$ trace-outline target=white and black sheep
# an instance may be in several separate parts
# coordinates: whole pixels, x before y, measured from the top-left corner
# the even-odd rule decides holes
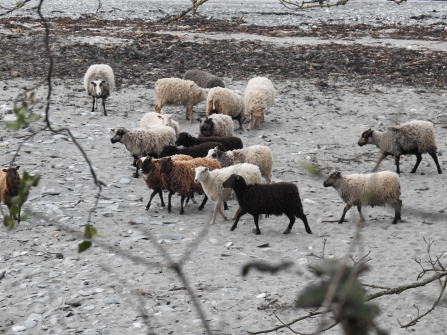
[[[157,80],[155,87],[155,102],[156,100],[155,111],[159,114],[164,105],[173,106],[186,106],[186,120],[189,117],[191,124],[193,121],[193,107],[206,99],[209,90],[200,87],[192,81],[175,78],[165,78]]]
[[[258,166],[261,172],[262,176],[266,179],[267,183],[271,183],[272,171],[273,160],[272,153],[269,147],[261,145],[254,145],[246,148],[235,150],[225,152],[217,148],[210,149],[206,157],[209,158],[217,159],[222,167],[227,167],[235,164],[242,163],[249,163]]]
[[[183,132],[178,135],[175,145],[180,146],[188,147],[196,145],[207,142],[217,142],[222,144],[227,150],[242,149],[243,145],[242,141],[239,137],[229,136],[221,136],[199,137],[195,137],[187,132]]]
[[[11,207],[13,204],[12,199],[19,194],[19,189],[21,178],[20,174],[18,172],[19,166],[15,166],[17,167],[4,168],[0,170],[0,200],[7,206],[10,211],[10,216],[18,220],[19,224],[21,219],[20,214],[20,209],[19,207],[18,219],[11,211]]]
[[[264,115],[267,114],[269,108],[273,105],[275,97],[275,90],[272,83],[268,78],[264,77],[255,77],[249,81],[246,87],[244,95],[245,101],[245,114],[249,116],[250,121],[247,130],[251,129],[252,122],[259,127],[257,129],[261,129],[264,119]]]
[[[260,171],[258,167],[251,164],[243,163],[211,171],[206,167],[199,167],[195,169],[195,182],[201,184],[204,191],[208,198],[215,202],[212,219],[210,224],[214,224],[218,211],[226,221],[227,218],[222,211],[221,206],[222,203],[234,198],[234,192],[230,189],[223,188],[223,182],[227,180],[232,174],[242,175],[248,184],[262,183],[262,179]]]
[[[184,80],[189,80],[193,81],[199,86],[203,88],[209,88],[220,87],[224,88],[225,86],[221,78],[205,71],[196,69],[192,69],[194,70],[190,70],[186,71],[183,77]]]
[[[401,218],[402,201],[400,199],[400,186],[398,174],[388,171],[366,174],[354,174],[343,176],[338,170],[329,175],[323,184],[326,187],[333,186],[337,191],[345,203],[347,204],[343,210],[343,214],[338,223],[343,223],[346,213],[352,206],[356,206],[360,215],[361,222],[365,222],[361,210],[361,206],[383,206],[387,204],[394,208],[395,214],[393,224],[397,223]]]
[[[221,144],[217,142],[206,142],[195,146],[180,148],[174,145],[165,146],[158,156],[160,158],[176,155],[188,155],[194,158],[205,157],[207,156],[210,149],[217,146],[221,150],[225,151],[225,147]]]
[[[258,223],[259,215],[263,214],[276,215],[278,216],[284,214],[289,218],[290,222],[283,234],[289,234],[295,222],[295,217],[299,218],[303,221],[307,234],[313,234],[308,224],[306,216],[303,211],[302,205],[297,186],[293,183],[283,182],[272,184],[262,184],[248,185],[243,177],[233,173],[223,184],[223,188],[233,188],[239,205],[242,210],[236,215],[236,219],[230,231],[235,231],[240,217],[248,213],[253,216],[256,228],[256,235],[261,234]]]
[[[144,128],[148,128],[154,126],[162,125],[171,127],[175,130],[176,139],[180,132],[180,128],[178,122],[174,121],[171,114],[162,114],[154,112],[149,112],[144,115],[140,122],[140,127]]]
[[[172,128],[161,125],[162,126],[154,126],[150,128],[137,128],[133,130],[129,130],[125,128],[111,129],[115,132],[111,139],[111,143],[115,143],[119,142],[125,145],[126,148],[134,159],[134,166],[136,166],[136,171],[133,177],[138,178],[138,168],[135,163],[140,158],[149,155],[153,155],[158,156],[162,150],[164,146],[174,144],[176,139],[174,130]]]
[[[380,164],[385,157],[389,155],[394,156],[397,170],[397,173],[400,173],[399,162],[401,155],[416,155],[417,161],[411,173],[415,173],[422,159],[421,154],[428,153],[433,159],[436,165],[439,175],[442,171],[437,156],[437,147],[434,135],[433,124],[426,121],[414,120],[400,125],[389,127],[386,132],[375,131],[370,128],[362,133],[357,145],[362,146],[366,144],[375,144],[381,151],[381,156],[372,172],[377,171]]]
[[[194,169],[199,166],[205,166],[212,170],[220,168],[219,163],[215,160],[204,158],[195,158],[191,160],[179,161],[174,160],[170,157],[166,157],[159,160],[160,172],[166,183],[167,187],[170,192],[169,197],[175,192],[181,196],[181,207],[180,214],[184,214],[184,201],[187,196],[192,196],[194,192],[203,193],[202,185],[194,183]],[[208,199],[206,194],[199,208],[201,211]],[[170,202],[170,198],[169,198],[168,211],[171,212]]]
[[[95,99],[96,101],[96,109],[99,110],[98,105],[98,99],[102,98],[103,115],[108,116],[105,107],[105,102],[106,98],[110,96],[113,91],[115,87],[114,74],[112,69],[109,65],[103,64],[96,64],[90,66],[84,76],[84,87],[88,95],[93,97],[92,113],[95,108]]]
[[[217,87],[210,90],[207,99],[207,106],[206,115],[210,116],[214,114],[222,114],[230,116],[234,120],[238,120],[239,124],[239,129],[245,130],[242,125],[245,118],[245,108],[244,101],[241,96],[233,91],[226,88]]]
[[[199,128],[199,137],[222,136],[233,136],[234,125],[231,117],[226,115],[220,114],[214,114],[208,117],[197,119],[200,121]]]

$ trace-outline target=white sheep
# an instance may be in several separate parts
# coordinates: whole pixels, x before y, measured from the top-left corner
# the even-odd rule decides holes
[[[220,114],[214,114],[208,117],[197,119],[200,121],[199,128],[199,132],[198,137],[222,136],[233,136],[234,126],[231,116]]]
[[[221,206],[222,203],[235,198],[233,190],[223,188],[222,184],[226,180],[233,174],[242,175],[248,184],[262,183],[261,173],[258,166],[250,164],[244,163],[242,164],[238,164],[223,168],[211,171],[206,167],[197,167],[195,170],[195,183],[201,183],[203,190],[209,199],[215,202],[215,205],[212,218],[210,224],[214,224],[216,217],[218,211],[226,221],[227,218],[222,211]]]
[[[115,132],[111,139],[111,143],[115,143],[119,142],[125,145],[126,148],[134,158],[134,163],[142,157],[149,155],[157,155],[162,151],[164,146],[174,144],[176,139],[174,129],[162,125],[158,126],[154,126],[150,128],[138,128],[131,130],[125,128],[111,129]],[[136,164],[133,165],[136,166],[136,172],[134,176],[136,179],[138,176],[138,168]]]
[[[200,87],[192,81],[175,78],[165,78],[157,80],[155,87],[155,102],[156,100],[155,111],[159,114],[164,105],[173,106],[186,106],[186,119],[190,118],[190,122],[193,123],[193,107],[202,101],[206,100],[209,89],[205,89]]]
[[[154,112],[149,112],[144,115],[140,122],[140,127],[144,128],[148,128],[154,126],[162,125],[171,127],[174,129],[176,137],[177,138],[180,132],[180,128],[178,122],[172,119],[172,115],[170,114],[162,114]]]
[[[264,115],[267,114],[269,108],[273,105],[275,97],[275,90],[272,83],[268,78],[264,77],[255,77],[248,82],[244,95],[245,99],[245,114],[249,116],[250,120],[247,130],[251,130],[252,120],[255,126],[257,125],[259,130],[262,128],[262,123],[264,120]]]
[[[386,203],[394,208],[395,214],[393,224],[397,223],[401,218],[402,201],[400,199],[400,186],[398,174],[388,171],[366,174],[353,174],[344,176],[338,171],[334,171],[323,183],[324,187],[333,186],[346,204],[341,218],[338,223],[343,223],[346,213],[352,206],[356,206],[360,215],[361,222],[365,221],[361,211],[361,206],[384,206]]]
[[[112,69],[109,65],[103,64],[96,64],[90,66],[85,74],[84,79],[84,87],[88,95],[93,97],[92,113],[95,108],[95,99],[96,101],[96,108],[99,112],[98,103],[98,99],[102,98],[103,115],[108,116],[105,107],[105,100],[115,88],[114,74]]]
[[[415,173],[422,159],[421,154],[428,153],[433,159],[437,167],[438,173],[442,173],[436,154],[437,150],[437,146],[434,136],[433,124],[426,121],[414,120],[400,125],[389,127],[387,131],[383,132],[370,130],[371,128],[363,132],[357,145],[362,146],[366,144],[374,144],[380,149],[382,154],[373,170],[375,172],[384,158],[389,155],[394,156],[397,169],[397,173],[400,173],[399,165],[400,155],[412,154],[416,155],[417,161],[411,173]]]
[[[208,94],[207,101],[207,108],[206,115],[209,116],[216,113],[230,116],[234,120],[238,120],[239,124],[239,129],[245,130],[242,125],[242,124],[245,119],[245,108],[244,101],[241,96],[233,91],[226,88],[216,87],[210,90]]]
[[[261,174],[266,180],[269,185],[271,183],[272,171],[273,160],[272,153],[269,147],[261,145],[254,145],[246,148],[234,150],[223,152],[217,148],[211,149],[208,152],[207,158],[213,158],[218,160],[221,167],[227,167],[235,164],[242,163],[248,163],[253,164],[259,167]]]
[[[185,72],[183,79],[186,80],[190,80],[194,81],[197,85],[203,88],[224,87],[225,87],[224,83],[223,83],[222,79],[205,71],[196,69],[192,69],[194,70],[189,70]]]

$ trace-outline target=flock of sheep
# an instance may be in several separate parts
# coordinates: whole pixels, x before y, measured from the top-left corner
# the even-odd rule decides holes
[[[199,210],[203,209],[208,199],[215,202],[211,224],[215,223],[217,213],[227,219],[221,208],[228,209],[226,201],[237,198],[239,207],[234,216],[235,221],[231,229],[235,229],[241,216],[248,213],[253,216],[257,234],[261,234],[257,220],[263,215],[286,215],[289,219],[289,225],[283,234],[289,234],[297,217],[302,220],[307,233],[312,233],[304,213],[297,186],[289,182],[272,183],[273,156],[269,148],[260,144],[244,148],[241,138],[235,137],[233,120],[237,120],[240,129],[244,130],[243,123],[247,114],[249,118],[249,131],[254,123],[260,130],[265,116],[274,102],[275,90],[270,79],[263,77],[255,77],[248,82],[243,99],[237,92],[226,88],[221,78],[200,70],[191,70],[186,72],[183,79],[173,78],[158,79],[155,86],[155,112],[146,113],[140,121],[140,127],[132,130],[124,128],[113,129],[112,143],[122,143],[133,157],[133,164],[136,169],[134,176],[138,177],[140,170],[148,188],[153,190],[146,207],[148,211],[153,197],[158,194],[164,208],[163,191],[168,191],[168,211],[171,212],[171,196],[176,193],[182,197],[180,214],[184,214],[184,201],[196,203],[194,193],[205,194]],[[358,145],[375,144],[381,151],[381,156],[372,173],[343,175],[337,169],[323,183],[324,187],[333,186],[346,204],[339,222],[343,223],[346,213],[352,206],[356,206],[363,222],[361,207],[390,205],[396,212],[392,223],[397,223],[401,218],[402,201],[400,200],[399,161],[401,155],[416,155],[417,161],[411,173],[415,173],[421,160],[421,154],[428,153],[434,160],[438,173],[442,173],[437,157],[437,151],[432,122],[415,120],[399,125],[390,127],[384,132],[367,129],[361,136]],[[114,88],[114,74],[109,65],[91,65],[84,76],[84,85],[87,92],[93,99],[92,111],[98,107],[98,99],[102,97],[102,110],[106,116],[105,101]],[[162,108],[167,105],[185,106],[186,118],[193,122],[193,107],[206,99],[206,118],[200,118],[198,137],[180,131],[180,125],[168,114],[161,114]],[[12,197],[18,194],[19,175],[16,167],[0,170],[0,193],[2,202],[10,208],[12,204]],[[382,160],[389,155],[394,156],[397,173],[388,171],[376,172]]]

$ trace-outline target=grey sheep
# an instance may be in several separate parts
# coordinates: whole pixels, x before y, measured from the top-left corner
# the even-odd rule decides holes
[[[185,72],[183,79],[185,80],[189,80],[193,81],[199,86],[203,88],[209,88],[220,87],[225,88],[225,86],[221,78],[220,78],[205,71],[196,69],[192,69],[194,70],[189,70]]]
[[[133,130],[129,130],[125,128],[111,129],[115,132],[111,140],[112,144],[119,142],[125,145],[126,148],[133,157],[136,170],[134,177],[138,178],[138,169],[136,162],[142,157],[149,155],[153,155],[158,156],[162,150],[164,146],[174,144],[176,139],[174,130],[170,127],[160,125],[162,126],[154,126],[150,128],[137,128]]]
[[[105,107],[105,100],[109,97],[111,92],[113,92],[115,85],[114,74],[112,69],[109,65],[103,64],[94,64],[89,67],[84,77],[84,87],[88,95],[93,97],[92,113],[95,108],[95,100],[96,102],[96,108],[99,112],[98,103],[98,99],[102,97],[102,102],[103,112],[104,116],[108,116]]]
[[[394,156],[396,165],[396,172],[400,174],[399,163],[400,155],[416,155],[417,161],[411,172],[415,173],[422,159],[421,154],[428,153],[433,159],[436,165],[439,174],[442,173],[436,153],[437,147],[434,136],[433,126],[431,122],[416,120],[412,121],[388,128],[386,132],[375,131],[370,128],[362,133],[360,140],[358,142],[359,147],[368,144],[375,144],[381,151],[381,156],[373,170],[373,172],[377,171],[380,164],[385,157],[389,155]]]
[[[366,174],[354,174],[343,176],[338,170],[329,175],[323,184],[324,187],[328,187],[333,186],[337,191],[345,203],[347,204],[343,210],[343,214],[338,223],[343,223],[346,213],[352,206],[356,206],[360,215],[361,222],[365,221],[361,211],[361,206],[384,206],[386,203],[394,208],[395,214],[393,224],[397,223],[401,218],[402,201],[400,199],[400,186],[398,174],[388,171]]]
[[[221,114],[214,114],[208,117],[197,119],[200,121],[199,128],[199,137],[220,136],[233,136],[234,127],[232,118],[230,116]]]

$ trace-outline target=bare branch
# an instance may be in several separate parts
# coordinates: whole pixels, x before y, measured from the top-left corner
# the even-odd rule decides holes
[[[19,0],[15,5],[7,9],[3,12],[0,12],[0,16],[4,16],[23,7],[29,2],[32,0]]]
[[[177,21],[182,18],[187,14],[188,14],[190,11],[192,15],[195,15],[197,11],[198,7],[199,7],[208,1],[209,0],[192,0],[192,5],[188,8],[184,10],[179,14],[172,17],[166,21],[164,22],[167,24]]]

